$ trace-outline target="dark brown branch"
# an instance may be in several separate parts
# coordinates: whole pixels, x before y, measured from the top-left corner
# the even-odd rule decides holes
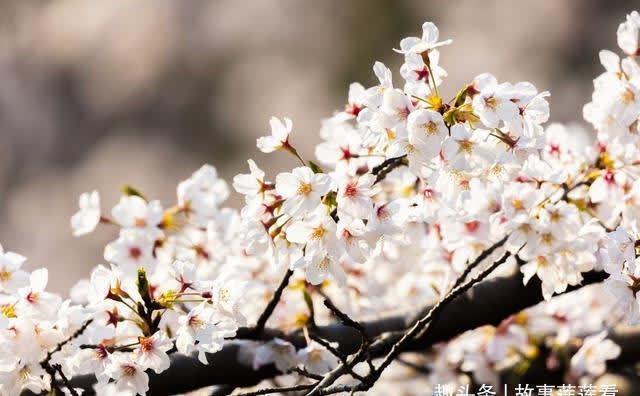
[[[590,185],[590,182],[587,180],[583,181],[581,181],[575,184],[571,187],[565,184],[563,184],[564,193],[560,199],[563,200],[568,201],[568,197],[570,193],[579,187],[585,185]]]
[[[314,334],[310,330],[309,337],[316,342],[326,349],[330,352],[340,360],[342,365],[345,366],[346,370],[353,378],[363,381],[365,379],[358,374],[354,372],[351,366],[348,362],[348,356],[347,356],[339,351],[329,343],[329,342]]]
[[[470,273],[475,268],[483,261],[492,254],[495,250],[504,245],[508,238],[508,234],[500,240],[485,250],[479,255],[475,258],[473,262],[467,265],[467,266],[461,275],[457,279],[453,287],[454,289],[462,284]]]
[[[340,321],[342,323],[347,326],[351,327],[357,330],[362,336],[366,340],[370,340],[366,333],[365,327],[360,323],[352,319],[346,314],[336,307],[333,302],[329,299],[325,297],[324,304]]]
[[[48,364],[53,354],[59,352],[66,344],[80,336],[93,321],[93,319],[89,319],[77,330],[68,338],[56,345],[54,349],[48,352],[46,356],[40,363],[42,365]]]
[[[319,375],[313,374],[304,369],[304,368],[295,367],[290,370],[290,372],[294,372],[302,376],[312,379],[317,380],[321,380],[323,376]]]
[[[53,355],[58,352],[67,344],[81,335],[92,322],[93,320],[88,320],[68,338],[57,344],[55,348],[47,352],[46,356],[40,363],[41,367],[50,375],[51,387],[53,390],[62,394],[62,392],[56,381],[56,372],[59,371],[62,380],[69,389],[72,395],[76,396],[77,392],[68,386],[68,380],[59,367],[53,366],[49,363]]]
[[[432,308],[427,315],[422,318],[394,344],[389,352],[377,370],[370,374],[362,384],[362,389],[367,390],[377,381],[382,373],[402,351],[405,346],[414,339],[414,337],[420,333],[423,328],[433,327],[436,320],[444,309],[453,301],[468,290],[475,284],[483,280],[493,272],[496,268],[504,263],[510,255],[508,251],[502,257],[480,273],[478,276],[455,288],[443,299]],[[506,237],[502,240],[507,241]]]
[[[61,378],[63,382],[63,383],[67,388],[72,396],[79,396],[76,390],[69,385],[69,381],[65,374],[64,373],[61,366],[59,365],[54,365],[53,367],[55,371],[57,371]]]
[[[299,385],[288,387],[267,388],[252,392],[238,394],[235,396],[255,396],[271,394],[278,393],[291,392],[298,391],[302,391],[310,389],[315,385],[309,384],[307,385]]]
[[[379,378],[383,371],[398,357],[405,345],[409,343],[421,333],[440,313],[444,309],[458,296],[470,289],[473,285],[483,280],[495,269],[506,261],[510,255],[507,251],[502,258],[494,263],[482,272],[475,278],[454,288],[446,296],[430,309],[428,313],[415,322],[411,328],[403,332],[400,338],[393,342],[390,350],[379,367],[368,375],[354,390],[360,390],[365,391],[371,388]],[[321,394],[321,390],[329,387],[351,367],[346,363],[343,364],[327,374],[323,380],[310,392],[306,395],[312,396]],[[389,341],[384,339],[379,342],[389,345]],[[491,249],[495,250],[497,248],[496,243]],[[483,258],[479,257],[478,264]]]
[[[403,347],[402,351],[422,351],[437,342],[449,340],[466,331],[485,325],[497,325],[506,318],[543,300],[539,278],[534,278],[524,287],[522,274],[518,272],[510,276],[489,279],[475,285],[468,291],[457,297],[442,311],[438,320],[423,338],[413,340]],[[177,354],[171,355],[171,367],[161,374],[149,373],[150,381],[150,388],[154,390],[154,396],[161,396],[183,393],[208,386],[224,384],[240,387],[252,386],[265,379],[274,377],[281,374],[272,364],[255,370],[239,361],[240,345],[233,343],[229,343],[219,352],[207,355],[209,365],[201,364],[196,357]],[[384,337],[385,342],[376,342],[368,351],[372,358],[381,357],[388,353],[392,344],[400,338],[406,328],[410,326],[416,313],[401,314],[362,323],[368,337],[375,338],[386,333]],[[359,332],[352,327],[338,323],[317,327],[316,333],[328,341],[338,343],[337,349],[346,355],[358,352],[362,338]],[[299,349],[307,345],[300,329],[286,334],[278,330],[265,328],[260,340],[267,340],[276,337],[286,339]],[[85,375],[70,379],[70,386],[86,390],[83,396],[93,395],[92,385],[96,382],[94,375]],[[581,285],[570,287],[567,292],[604,280],[607,275],[602,272],[592,271],[583,274],[584,279]],[[245,328],[238,331],[238,339],[250,334],[251,329]]]
[[[279,302],[281,297],[284,290],[288,285],[291,277],[294,271],[290,269],[288,269],[278,287],[274,293],[271,299],[258,319],[255,326],[253,327],[253,331],[254,335],[260,335],[263,331],[265,327],[266,323],[271,316],[276,307]]]
[[[392,171],[396,168],[406,163],[405,162],[406,155],[387,159],[379,165],[373,168],[371,172],[374,175],[376,175],[376,179],[374,185],[381,181]]]

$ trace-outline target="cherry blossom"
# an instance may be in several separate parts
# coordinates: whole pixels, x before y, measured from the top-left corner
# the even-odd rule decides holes
[[[461,87],[445,87],[447,71],[439,65],[451,40],[440,41],[438,28],[431,22],[424,23],[422,37],[407,37],[400,42],[402,86],[393,86],[392,71],[379,61],[373,65],[374,85],[350,84],[345,104],[321,123],[314,160],[292,146],[293,122],[288,118],[270,118],[271,134],[257,139],[257,148],[265,154],[283,150],[295,156],[283,171],[271,175],[248,159],[249,172],[235,175],[232,185],[243,200],[225,206],[231,191],[214,166],[206,164],[178,184],[174,202],[162,203],[128,185],[110,210],[102,210],[98,191],[80,195],[78,212],[71,217],[71,231],[76,237],[98,229],[109,237],[100,263],[64,297],[47,291],[48,269],[29,270],[24,256],[0,248],[0,394],[18,394],[24,390],[72,392],[65,379],[88,375],[99,394],[143,395],[149,392],[149,376],[167,376],[169,366],[185,361],[203,366],[234,355],[245,370],[282,374],[283,382],[314,388],[343,375],[339,388],[382,394],[469,388],[479,383],[498,385],[510,376],[520,380],[530,367],[555,370],[573,385],[598,378],[623,351],[613,341],[621,321],[640,323],[640,209],[640,67],[637,62],[640,19],[633,11],[617,30],[622,57],[606,49],[598,54],[605,71],[594,79],[592,100],[582,110],[590,128],[559,124],[544,125],[550,117],[549,93],[528,82],[500,82],[490,73],[469,77]],[[445,309],[464,293],[464,304],[475,304],[475,296],[508,280],[508,290],[524,290],[527,296],[509,295],[511,309],[499,318],[492,316],[502,301],[492,301],[472,316],[491,319],[437,339],[438,343],[411,353],[403,348],[415,340],[407,311]],[[323,330],[347,327],[362,345],[342,345],[343,337],[323,339]],[[420,316],[415,328],[430,340],[433,323],[447,318]],[[343,351],[363,351],[356,366],[345,367]],[[361,326],[373,324],[375,329],[392,326],[381,334],[360,336]],[[366,361],[372,350],[383,363]],[[447,98],[441,92],[458,92]]]
[[[71,224],[74,236],[78,236],[90,233],[94,230],[100,221],[101,215],[100,200],[99,193],[95,190],[89,193],[84,193],[79,196],[79,211],[71,217]]]
[[[280,173],[276,179],[276,191],[285,201],[282,207],[283,211],[293,216],[303,212],[308,212],[315,208],[320,202],[321,197],[325,195],[329,190],[331,186],[331,180],[329,176],[324,174],[315,174],[309,167],[299,167],[293,169],[292,173]]]
[[[622,349],[612,341],[606,338],[608,333],[604,331],[595,335],[585,338],[582,346],[571,359],[571,369],[573,373],[578,375],[587,374],[596,377],[604,374],[606,367],[606,361],[616,358],[620,353]]]
[[[291,147],[289,143],[289,136],[292,130],[293,125],[291,120],[288,118],[284,118],[284,122],[273,116],[270,121],[271,131],[271,136],[262,137],[257,140],[257,146],[262,152],[269,153],[274,151]]]

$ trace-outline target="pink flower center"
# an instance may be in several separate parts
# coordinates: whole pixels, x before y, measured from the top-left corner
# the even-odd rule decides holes
[[[607,184],[615,184],[614,175],[614,173],[610,171],[606,171],[608,172],[604,175],[604,179]]]
[[[418,80],[423,80],[427,81],[429,77],[429,72],[427,67],[425,65],[422,70],[415,70],[416,75]]]
[[[344,196],[349,197],[354,197],[358,195],[358,190],[356,185],[352,183],[350,183],[345,187]]]
[[[137,260],[141,257],[142,253],[141,249],[138,247],[130,247],[129,250],[129,255],[132,259]]]
[[[477,221],[473,221],[465,223],[465,227],[467,231],[468,232],[472,233],[476,231],[479,226],[479,222]]]
[[[139,339],[140,347],[141,351],[147,353],[153,351],[154,348],[153,341],[154,340],[149,337],[140,337]]]
[[[362,109],[362,107],[361,107],[356,104],[350,104],[346,106],[346,108],[345,112],[354,116],[358,116],[359,113]]]

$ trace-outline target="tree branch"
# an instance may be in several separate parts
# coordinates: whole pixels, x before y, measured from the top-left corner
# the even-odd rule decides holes
[[[405,164],[405,158],[408,156],[404,155],[397,157],[389,158],[387,159],[379,165],[373,168],[371,172],[374,175],[376,175],[376,179],[374,185],[381,181],[392,171],[396,168],[404,164]]]
[[[288,285],[291,277],[294,271],[290,269],[288,269],[278,287],[274,293],[271,299],[258,319],[255,325],[252,330],[254,335],[260,335],[263,331],[265,327],[266,323],[272,314],[280,300],[281,297],[284,290]]]
[[[441,313],[438,320],[424,337],[412,340],[403,347],[401,352],[425,349],[437,342],[448,340],[466,331],[485,325],[497,325],[507,317],[542,301],[541,284],[538,278],[531,279],[524,287],[522,273],[518,272],[510,276],[489,279],[475,285],[469,290],[455,298]],[[150,387],[154,392],[154,396],[161,396],[187,392],[207,386],[225,384],[240,387],[252,386],[265,379],[274,377],[282,374],[272,365],[263,366],[257,370],[240,362],[240,345],[236,343],[229,343],[220,351],[213,354],[207,354],[209,365],[201,364],[196,357],[177,354],[171,356],[171,367],[161,374],[149,373]],[[373,338],[383,335],[384,342],[378,342],[369,349],[372,358],[381,357],[388,353],[394,342],[400,339],[405,330],[412,324],[417,313],[408,312],[403,315],[395,315],[362,323],[368,337]],[[359,350],[362,339],[359,331],[350,326],[338,323],[317,327],[316,333],[326,340],[338,343],[337,349],[343,354],[353,354]],[[303,348],[306,344],[302,330],[298,330],[285,334],[277,330],[266,328],[261,339],[265,340],[276,337],[286,339],[298,348]],[[71,386],[84,389],[83,396],[94,395],[92,386],[96,381],[94,375],[83,375],[69,380]],[[570,287],[567,292],[604,280],[608,275],[603,272],[592,271],[583,274],[584,279],[582,285]],[[238,331],[238,338],[250,333],[250,329],[245,328]]]
[[[459,285],[452,290],[434,306],[409,329],[403,332],[400,338],[391,343],[387,340],[383,339],[378,342],[387,345],[392,344],[391,348],[378,368],[367,375],[364,380],[353,389],[365,391],[371,388],[380,377],[382,373],[400,354],[405,346],[420,334],[422,330],[433,324],[432,320],[435,320],[446,307],[460,295],[467,291],[475,284],[483,280],[499,266],[505,262],[510,255],[507,251],[502,257],[486,269],[480,273],[477,277]],[[316,396],[320,395],[322,390],[330,386],[342,375],[344,371],[350,369],[350,365],[343,362],[342,366],[338,367],[326,375],[325,378],[306,396]],[[484,259],[479,257],[475,265]],[[496,243],[491,249],[495,250],[498,247]],[[467,276],[465,272],[459,279]],[[506,236],[502,241],[506,241]],[[354,364],[358,361],[354,359]],[[484,252],[480,256],[484,256]]]

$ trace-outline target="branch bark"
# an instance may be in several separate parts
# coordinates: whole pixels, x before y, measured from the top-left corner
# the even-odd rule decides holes
[[[465,293],[455,298],[441,313],[439,319],[425,336],[407,343],[402,351],[422,350],[438,342],[450,339],[466,331],[485,325],[496,325],[509,316],[543,301],[540,281],[535,277],[524,287],[522,275],[518,272],[510,276],[490,279],[477,284]],[[149,373],[150,381],[150,388],[155,396],[171,395],[190,391],[212,385],[234,385],[238,387],[252,386],[265,379],[281,375],[272,364],[256,370],[242,363],[240,357],[241,346],[237,343],[229,343],[219,352],[207,355],[209,365],[201,364],[195,356],[173,355],[170,368],[160,374]],[[388,353],[391,345],[401,337],[404,332],[423,310],[362,322],[368,337],[373,338],[382,336],[386,342],[378,342],[371,346],[372,357],[380,357]],[[361,345],[362,337],[357,329],[340,323],[330,325],[317,327],[316,334],[329,341],[338,343],[338,350],[345,354],[354,354]],[[300,329],[287,334],[274,329],[265,328],[261,340],[279,337],[286,339],[300,349],[307,344]],[[92,385],[96,382],[94,375],[76,376],[69,380],[71,386],[84,389],[83,395],[94,395]],[[604,280],[607,275],[602,272],[592,271],[584,274],[583,284],[568,289],[567,292]],[[252,329],[239,329],[237,338],[251,338]]]

